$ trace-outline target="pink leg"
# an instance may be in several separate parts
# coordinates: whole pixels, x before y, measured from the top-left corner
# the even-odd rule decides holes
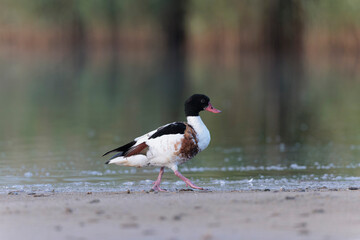
[[[186,187],[189,186],[195,189],[203,190],[203,188],[201,187],[199,187],[194,184],[188,179],[181,174],[181,173],[176,170],[175,172],[174,170],[175,175],[181,179],[186,183]]]
[[[161,167],[157,180],[155,181],[153,186],[152,189],[156,191],[167,191],[165,190],[160,188],[160,184],[162,177],[162,176],[164,172],[164,167]]]

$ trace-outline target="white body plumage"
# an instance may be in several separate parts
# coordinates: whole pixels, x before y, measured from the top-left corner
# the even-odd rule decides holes
[[[153,167],[168,167],[175,171],[178,165],[183,163],[190,159],[183,158],[180,151],[185,143],[184,140],[186,134],[173,134],[165,135],[155,138],[149,138],[158,130],[154,130],[146,134],[135,139],[136,142],[134,147],[144,143],[149,147],[145,155],[141,154],[125,157],[121,156],[113,159],[108,163],[113,163],[119,165],[138,167],[152,166]],[[187,117],[187,122],[194,130],[196,134],[197,142],[194,142],[199,150],[199,152],[204,150],[210,144],[210,135],[209,131],[199,116],[194,117]],[[162,126],[165,127],[170,124]]]

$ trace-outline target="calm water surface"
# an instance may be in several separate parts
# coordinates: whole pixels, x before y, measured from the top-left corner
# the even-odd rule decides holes
[[[2,73],[0,95],[1,116],[0,121],[0,194],[12,191],[102,191],[149,190],[158,173],[158,168],[139,169],[104,164],[107,159],[102,154],[168,122],[184,120],[183,101],[194,92],[209,94],[214,106],[222,110],[222,114],[201,113],[212,135],[212,141],[209,147],[194,159],[180,167],[180,171],[199,185],[214,190],[289,189],[328,187],[333,188],[345,188],[360,185],[360,100],[360,77],[358,68],[351,63],[312,60],[303,64],[300,69],[283,65],[278,69],[269,69],[262,58],[246,56],[228,61],[219,61],[218,56],[204,57],[191,56],[179,62],[161,54],[138,54],[120,55],[106,54],[22,53],[3,50],[0,55],[0,69]],[[185,184],[173,175],[170,170],[164,173],[162,187],[173,190],[185,188]]]

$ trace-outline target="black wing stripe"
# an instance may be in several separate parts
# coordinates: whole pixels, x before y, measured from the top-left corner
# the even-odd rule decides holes
[[[124,153],[128,151],[134,144],[135,146],[136,141],[133,141],[129,143],[117,148],[107,152],[102,156],[104,156],[110,153],[115,152],[120,152]]]
[[[184,134],[186,127],[186,126],[184,123],[180,122],[176,122],[167,125],[163,127],[158,129],[153,135],[149,137],[149,139],[156,138],[164,135],[177,134]]]

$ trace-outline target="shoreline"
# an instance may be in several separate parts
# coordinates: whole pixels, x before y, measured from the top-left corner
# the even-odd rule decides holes
[[[349,191],[360,191],[360,186],[356,185],[352,185],[345,187],[336,187],[330,188],[325,186],[319,187],[295,188],[288,188],[280,187],[276,189],[272,188],[263,188],[241,189],[235,190],[231,189],[227,189],[221,190],[210,188],[204,188],[203,190],[199,190],[188,188],[173,188],[169,189],[165,188],[163,189],[167,191],[164,193],[176,193],[187,192],[210,193],[236,193],[234,192],[243,193],[271,192],[275,193],[280,192],[326,192]],[[9,190],[0,192],[0,196],[3,195],[18,195],[22,194],[29,195],[43,194],[47,195],[58,194],[85,194],[99,193],[110,194],[133,193],[153,193],[158,194],[150,186],[142,190],[136,189],[130,187],[114,190],[116,189],[106,189],[94,190],[90,189],[86,190],[75,190],[67,191],[57,190],[57,188],[52,188],[52,190],[34,190],[30,191],[29,189],[23,190]]]
[[[113,192],[65,193],[51,192],[0,194],[0,239],[26,239],[30,237],[36,239],[179,239],[302,239],[360,239],[360,210],[359,206],[360,190],[332,189],[320,189],[304,191],[242,191],[222,192],[200,191],[154,192]]]
[[[360,239],[360,210],[359,206],[360,190],[342,190],[336,191],[320,190],[303,192],[283,191],[251,191],[221,192],[191,191],[169,192],[129,192],[56,193],[24,193],[0,195],[0,239],[27,239],[30,235],[37,239],[170,239],[202,239],[206,240],[219,239],[352,239]]]

